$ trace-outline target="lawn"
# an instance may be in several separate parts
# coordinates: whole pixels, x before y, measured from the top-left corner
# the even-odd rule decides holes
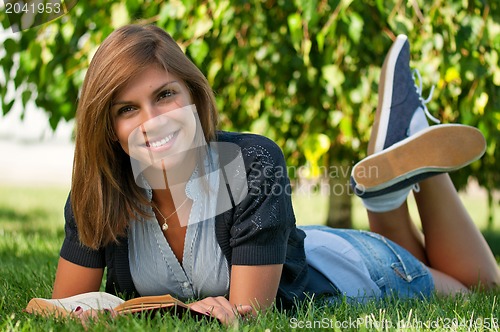
[[[84,331],[79,323],[69,320],[34,317],[22,311],[31,297],[50,297],[60,245],[63,238],[63,208],[68,188],[27,188],[2,186],[0,192],[0,331],[38,331],[43,330]],[[466,297],[448,298],[434,297],[427,301],[414,300],[406,301],[391,299],[359,305],[343,302],[332,305],[325,305],[318,301],[305,301],[295,312],[279,312],[273,309],[251,321],[241,323],[239,330],[245,331],[286,330],[313,328],[330,328],[338,331],[351,330],[390,330],[403,327],[409,330],[425,330],[441,328],[463,331],[474,329],[485,330],[497,330],[500,323],[500,308],[499,303],[500,291],[485,293],[475,293]],[[193,331],[209,331],[222,328],[215,322],[195,321],[187,317],[180,319],[168,316],[149,317],[122,317],[115,319],[105,317],[90,325],[88,330],[97,331],[131,330],[136,331],[166,330]],[[299,222],[320,222],[325,213],[324,197],[296,197],[294,201]],[[367,226],[361,207],[355,204],[355,226],[363,228]],[[484,208],[477,205],[478,213],[484,213]],[[467,204],[480,204],[472,199]]]

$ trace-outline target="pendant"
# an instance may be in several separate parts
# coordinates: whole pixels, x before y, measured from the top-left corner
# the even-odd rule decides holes
[[[168,226],[169,227],[167,223],[165,221],[162,225],[162,230],[164,231],[168,230]]]

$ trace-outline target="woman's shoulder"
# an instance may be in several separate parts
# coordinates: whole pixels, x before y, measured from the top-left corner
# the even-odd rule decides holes
[[[250,133],[242,133],[234,132],[221,131],[217,132],[216,141],[218,143],[232,143],[240,148],[244,158],[266,157],[278,160],[283,159],[283,153],[281,149],[274,141],[267,137],[262,135]]]

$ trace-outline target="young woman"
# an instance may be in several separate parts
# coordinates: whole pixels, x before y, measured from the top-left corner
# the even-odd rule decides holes
[[[425,105],[415,88],[408,65],[409,59],[408,42],[400,36],[388,55],[381,80],[381,100],[374,129],[372,154],[356,166],[353,172],[353,183],[367,208],[372,232],[314,227],[296,228],[290,195],[284,190],[288,185],[285,162],[280,149],[271,141],[261,136],[217,131],[217,114],[213,94],[205,78],[167,33],[157,27],[130,25],[114,31],[101,45],[92,60],[84,81],[77,111],[77,130],[72,187],[65,210],[66,236],[62,247],[54,285],[53,299],[99,290],[106,267],[106,291],[130,297],[169,293],[183,300],[194,300],[191,305],[194,310],[207,312],[226,323],[270,306],[287,307],[313,293],[334,299],[344,296],[360,301],[395,294],[401,297],[426,296],[435,290],[445,293],[463,291],[476,286],[492,287],[500,281],[498,267],[488,246],[462,206],[446,172],[463,166],[480,157],[484,151],[484,139],[478,131],[470,127],[437,125],[426,129]],[[425,240],[410,219],[405,200],[414,183],[419,182],[420,191],[416,194]],[[364,176],[363,170],[379,165],[382,176]],[[414,156],[431,154],[434,147],[439,151],[426,159]]]

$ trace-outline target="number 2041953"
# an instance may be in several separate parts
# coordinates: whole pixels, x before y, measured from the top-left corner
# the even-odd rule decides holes
[[[5,13],[8,14],[58,14],[62,12],[61,4],[60,2],[50,3],[52,2],[40,3],[25,3],[21,2],[11,3],[7,2],[5,5]]]

